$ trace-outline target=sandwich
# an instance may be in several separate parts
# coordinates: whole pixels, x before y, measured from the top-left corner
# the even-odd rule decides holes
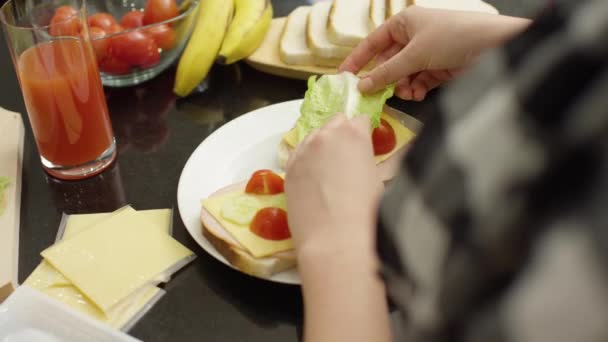
[[[330,41],[337,45],[342,45],[354,47],[358,45],[370,32],[370,21],[369,17],[370,9],[370,0],[334,0],[331,10],[328,22],[328,36]]]
[[[309,79],[307,92],[300,110],[300,115],[294,127],[283,136],[278,148],[278,162],[284,169],[290,155],[301,141],[314,130],[320,127],[336,113],[343,113],[349,118],[359,115],[369,115],[373,130],[370,134],[374,147],[375,158],[379,168],[379,175],[384,182],[393,178],[396,172],[400,158],[406,147],[412,140],[415,134],[401,123],[399,119],[388,114],[383,110],[386,100],[393,96],[394,86],[390,86],[383,90],[374,94],[368,95],[361,94],[358,90],[357,85],[359,78],[350,72],[344,72],[336,75],[325,75],[317,79],[314,75]]]
[[[248,181],[231,185],[216,192],[202,202],[201,218],[203,235],[228,262],[236,268],[247,274],[258,277],[266,278],[296,266],[296,257],[287,222],[286,203],[282,176],[269,170],[259,170],[254,173]]]

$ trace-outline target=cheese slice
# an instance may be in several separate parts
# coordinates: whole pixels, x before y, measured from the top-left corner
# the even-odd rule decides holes
[[[451,10],[468,11],[485,13],[494,14],[499,14],[498,10],[490,4],[480,0],[411,0],[414,5],[422,7],[429,8]]]
[[[152,282],[154,278],[169,269],[191,258],[193,253],[169,236],[158,227],[159,223],[137,214],[132,208],[126,208],[119,213],[73,237],[44,250],[41,254],[49,263],[66,277],[82,293],[105,313],[109,312],[112,308],[131,294]]]
[[[375,156],[376,163],[378,164],[388,159],[400,150],[402,147],[406,145],[415,137],[415,133],[403,125],[396,119],[386,113],[382,113],[381,118],[387,121],[392,128],[394,129],[396,138],[396,147],[392,151],[388,153],[383,155]],[[292,148],[296,147],[298,143],[298,135],[295,127],[289,131],[283,136],[283,140],[286,144]]]
[[[72,283],[47,262],[43,260],[40,264],[23,283],[89,316],[118,329],[124,329],[135,316],[154,304],[155,300],[159,298],[164,294],[163,290],[151,284],[146,286],[138,293],[133,294],[117,307],[106,314],[89,301]],[[70,215],[67,221],[63,234],[59,239],[68,239],[117,213],[82,214]],[[169,233],[171,214],[171,209],[161,209],[157,210],[150,210],[138,211],[139,214],[162,224],[164,232]]]
[[[293,243],[291,239],[277,241],[264,239],[251,232],[248,225],[239,224],[232,220],[226,219],[222,213],[227,203],[232,202],[243,196],[251,196],[258,200],[259,208],[255,211],[268,207],[278,207],[286,210],[284,194],[274,195],[252,195],[239,191],[203,200],[203,206],[222,226],[225,230],[245,248],[249,252],[255,257],[259,258],[271,255],[276,253],[293,249]]]

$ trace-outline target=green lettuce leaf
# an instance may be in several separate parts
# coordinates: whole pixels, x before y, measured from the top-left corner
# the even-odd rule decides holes
[[[319,78],[312,76],[308,81],[308,88],[301,109],[301,114],[296,124],[296,129],[298,133],[298,141],[301,142],[309,133],[325,124],[335,113],[343,113],[349,118],[359,115],[368,115],[374,128],[378,127],[384,104],[394,94],[394,86],[390,86],[374,94],[366,95],[359,92],[357,86],[359,78],[350,72],[344,72],[336,75],[325,75]]]

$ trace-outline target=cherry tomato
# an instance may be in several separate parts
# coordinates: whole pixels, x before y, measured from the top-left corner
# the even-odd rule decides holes
[[[374,153],[376,156],[386,154],[392,151],[395,147],[397,142],[395,132],[391,125],[385,120],[381,118],[381,122],[379,127],[373,130],[372,136],[372,140],[374,149]]]
[[[106,30],[106,32],[108,35],[118,33],[124,31],[124,29],[121,25],[117,24],[115,24],[111,26],[109,30]]]
[[[99,62],[99,69],[104,72],[111,74],[120,75],[127,74],[131,71],[131,66],[127,63],[118,59],[112,55],[108,54],[106,57]]]
[[[108,32],[109,32],[113,25],[116,25],[117,23],[116,19],[108,13],[101,12],[91,15],[88,19],[88,23],[90,27],[98,27]]]
[[[286,211],[280,208],[272,207],[264,208],[257,212],[250,225],[250,231],[262,238],[269,240],[282,240],[289,239],[291,236],[289,229]]]
[[[122,18],[120,23],[123,27],[128,29],[133,28],[135,28],[143,26],[143,21],[144,13],[140,11],[134,10],[125,14]]]
[[[176,17],[179,13],[176,1],[174,0],[148,0],[145,7],[144,12],[144,24],[147,25],[160,22]]]
[[[164,50],[168,50],[172,49],[175,45],[177,35],[174,29],[169,26],[170,25],[165,24],[161,24],[153,26],[148,29],[146,29],[145,33],[152,37],[159,47]]]
[[[81,22],[77,15],[72,13],[69,9],[59,10],[60,10],[56,12],[50,21],[49,32],[52,36],[79,36],[82,26]]]
[[[106,32],[102,29],[98,27],[89,27],[89,34],[90,38],[97,60],[100,61],[104,59],[108,53],[109,43],[110,43],[109,39],[102,38],[106,36]],[[81,37],[83,32],[85,32],[81,30]]]
[[[78,10],[71,6],[66,6],[68,5],[64,6],[61,6],[56,9],[54,14],[57,15],[62,15],[67,17],[72,16],[74,16],[78,14]]]
[[[259,170],[254,173],[251,177],[246,186],[245,192],[253,194],[265,195],[283,193],[284,191],[284,180],[280,176],[273,172],[269,170]]]
[[[124,33],[112,38],[110,45],[110,53],[115,57],[131,65],[146,68],[156,65],[160,59],[160,54],[158,50],[158,46],[154,40],[143,33],[139,31],[133,31]]]

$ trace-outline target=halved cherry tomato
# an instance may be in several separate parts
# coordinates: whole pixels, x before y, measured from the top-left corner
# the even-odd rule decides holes
[[[374,153],[376,156],[386,154],[390,152],[395,148],[397,143],[396,138],[395,132],[391,125],[385,120],[381,118],[381,122],[379,127],[373,130],[372,136],[372,140],[374,149]]]
[[[287,215],[286,211],[280,208],[272,207],[264,208],[258,211],[255,216],[250,225],[250,231],[262,238],[269,240],[276,240],[274,241],[289,239],[291,235],[288,224]]]
[[[122,18],[120,23],[123,27],[128,29],[140,27],[144,25],[143,22],[144,13],[140,11],[134,10],[125,14]]]
[[[273,172],[269,170],[259,170],[254,173],[251,177],[246,186],[245,192],[252,194],[266,195],[282,193],[284,192],[284,180],[280,176]]]
[[[106,73],[117,75],[122,75],[127,74],[131,71],[131,66],[127,63],[118,59],[112,55],[108,54],[106,57],[99,62],[99,69]]]
[[[89,27],[89,34],[90,38],[96,57],[97,61],[101,61],[106,57],[108,53],[109,43],[110,43],[109,39],[102,38],[106,36],[106,32],[102,29],[98,27]],[[81,31],[81,35],[85,31]]]
[[[70,16],[77,15],[78,11],[77,9],[71,6],[66,6],[68,5],[64,6],[61,6],[56,9],[54,14],[57,15]]]
[[[145,7],[144,12],[144,24],[147,25],[160,22],[176,17],[179,13],[177,4],[175,0],[148,0]]]
[[[73,12],[66,7],[70,6],[64,6],[59,8],[50,21],[49,32],[52,36],[78,36],[82,28],[82,24],[80,20],[77,15],[77,12]]]
[[[107,32],[109,32],[113,25],[118,24],[116,20],[112,15],[108,13],[101,12],[92,15],[88,17],[88,23],[90,27],[98,27],[102,29]]]
[[[160,48],[164,50],[168,50],[172,49],[175,45],[176,39],[177,34],[173,28],[166,24],[156,25],[151,27],[144,32],[153,38]]]
[[[110,53],[115,57],[131,65],[146,68],[156,65],[160,59],[160,54],[158,50],[158,46],[152,38],[139,31],[133,31],[124,33],[112,38],[110,45]]]

